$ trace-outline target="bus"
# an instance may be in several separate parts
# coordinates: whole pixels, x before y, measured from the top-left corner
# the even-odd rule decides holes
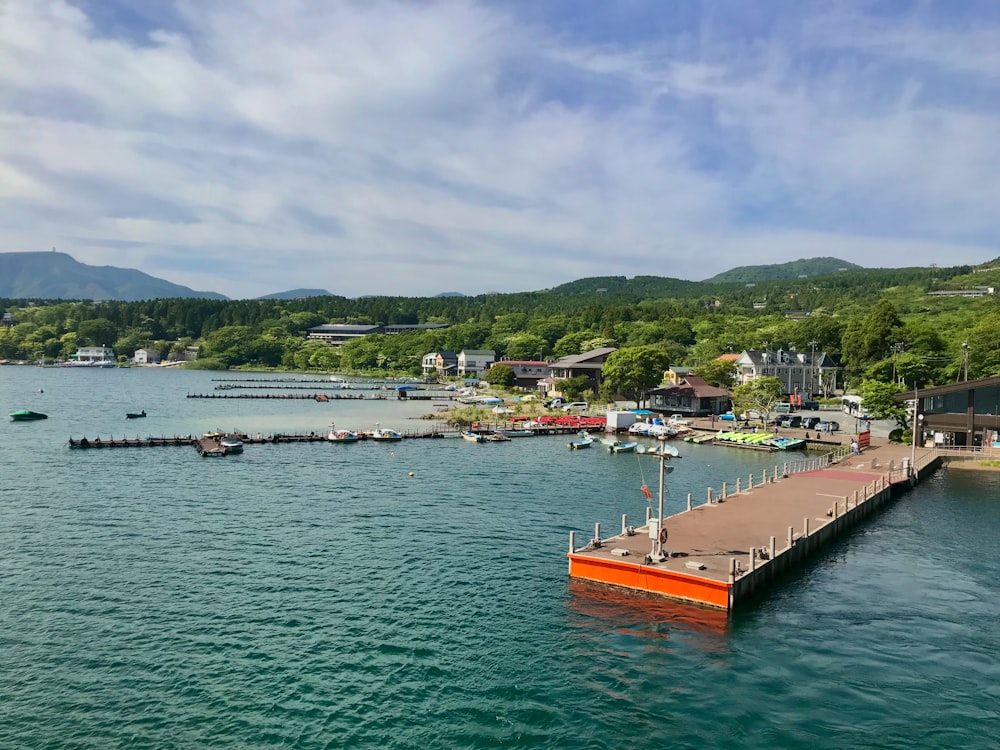
[[[842,398],[842,410],[846,413],[855,416],[860,416],[864,413],[861,407],[862,397],[855,395],[847,395]]]

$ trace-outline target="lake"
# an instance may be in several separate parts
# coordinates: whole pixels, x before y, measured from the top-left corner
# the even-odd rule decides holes
[[[533,437],[490,445],[450,439],[398,443],[250,445],[242,455],[204,460],[190,447],[70,451],[67,438],[191,434],[222,428],[256,433],[325,431],[329,424],[367,430],[376,422],[406,431],[428,426],[412,418],[434,409],[430,402],[190,399],[187,394],[212,392],[217,378],[252,376],[163,369],[69,370],[0,366],[0,400],[6,413],[23,407],[49,414],[47,421],[0,424],[0,748],[262,748],[724,747],[729,748],[996,748],[1000,742],[1000,565],[994,552],[1000,531],[1000,474],[942,470],[830,548],[755,605],[732,616],[573,584],[566,577],[569,530],[589,539],[595,521],[616,530],[622,513],[641,523],[647,505],[641,485],[656,487],[655,460],[628,454],[567,450],[565,437]],[[679,443],[682,457],[669,477],[668,513],[683,509],[688,491],[701,500],[707,488],[774,465],[769,454]],[[125,413],[144,409],[148,418],[126,421]]]

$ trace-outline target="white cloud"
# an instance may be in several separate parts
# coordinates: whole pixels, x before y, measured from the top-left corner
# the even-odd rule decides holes
[[[916,17],[897,27],[861,18],[807,16],[764,39],[745,39],[712,23],[654,42],[569,41],[555,28],[516,19],[511,8],[463,3],[182,2],[169,15],[183,20],[177,27],[138,29],[112,36],[99,20],[61,0],[13,0],[0,7],[0,245],[5,250],[44,250],[54,244],[85,262],[135,267],[189,286],[245,297],[301,286],[328,288],[335,293],[425,294],[538,288],[589,275],[649,273],[700,279],[736,265],[830,254],[864,264],[902,265],[985,260],[997,255],[994,197],[1000,193],[996,83],[989,54],[975,60],[975,50],[1000,49],[1000,27],[978,26],[963,52],[961,29],[946,38]],[[945,95],[941,78],[973,71],[990,96],[971,104]]]

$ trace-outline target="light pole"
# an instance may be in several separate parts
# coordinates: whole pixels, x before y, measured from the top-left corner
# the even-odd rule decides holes
[[[967,382],[968,380],[968,371],[969,349],[969,342],[962,342],[963,354],[963,359],[964,381]]]
[[[815,384],[815,359],[816,349],[818,342],[814,340],[809,342],[811,349],[809,384],[809,395],[810,399],[815,398],[814,388]]]
[[[924,415],[919,412],[919,407],[918,392],[916,388],[914,390],[912,429],[912,438],[910,468],[911,475],[916,476],[915,461],[915,455],[918,432],[922,432],[921,426]]]

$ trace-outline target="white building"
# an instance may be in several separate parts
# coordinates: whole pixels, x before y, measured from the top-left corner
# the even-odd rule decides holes
[[[459,376],[477,378],[496,361],[496,355],[494,350],[462,350],[458,356],[458,372]]]
[[[140,364],[158,364],[161,360],[161,355],[159,350],[153,349],[143,348],[135,351],[133,358],[133,362]]]
[[[72,360],[81,363],[96,364],[113,363],[117,363],[113,348],[109,347],[102,346],[98,347],[82,347],[78,348],[77,353],[72,356]]]
[[[759,350],[744,350],[735,362],[736,376],[736,384],[741,385],[752,381],[760,377],[775,377],[781,382],[785,394],[799,393],[808,398],[814,398],[821,393],[830,393],[836,391],[838,365],[826,352],[799,352],[792,350],[763,351]]]

